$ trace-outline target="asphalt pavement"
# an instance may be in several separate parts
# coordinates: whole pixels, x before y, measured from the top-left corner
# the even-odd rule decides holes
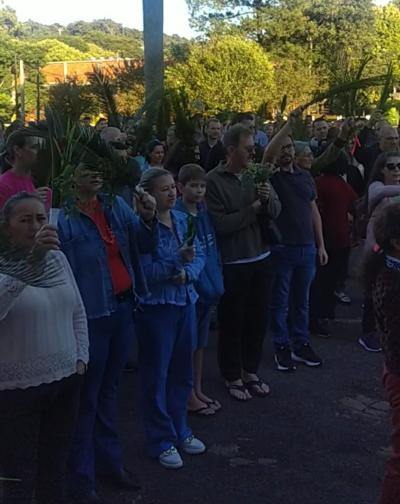
[[[217,414],[206,418],[191,417],[191,425],[195,434],[208,445],[207,453],[198,457],[184,456],[184,469],[168,472],[146,454],[137,393],[137,373],[124,374],[121,397],[121,434],[127,467],[136,473],[143,486],[141,495],[115,492],[103,487],[99,493],[112,504],[361,504],[377,504],[382,476],[390,442],[390,421],[387,403],[383,399],[381,380],[383,359],[381,354],[371,354],[362,349],[357,342],[360,332],[360,290],[353,280],[351,293],[354,298],[352,305],[338,308],[338,321],[332,325],[332,335],[330,339],[313,338],[312,345],[325,361],[320,369],[312,369],[299,365],[295,374],[283,374],[274,369],[271,341],[266,337],[261,375],[271,386],[271,396],[265,399],[255,398],[245,403],[237,402],[229,397],[220,378],[216,361],[216,334],[212,334],[206,356],[205,383],[204,390],[211,396],[219,399],[224,408]]]

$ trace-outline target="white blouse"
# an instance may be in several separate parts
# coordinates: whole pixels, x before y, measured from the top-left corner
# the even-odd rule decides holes
[[[63,253],[57,251],[50,254],[56,254],[63,266],[60,273],[66,281],[61,285],[50,288],[32,287],[12,277],[0,274],[0,390],[22,389],[63,379],[75,373],[77,360],[87,363],[89,356],[89,348],[87,322],[85,309],[69,263]]]

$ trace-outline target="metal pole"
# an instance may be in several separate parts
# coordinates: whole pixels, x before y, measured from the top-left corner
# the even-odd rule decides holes
[[[15,114],[17,119],[21,118],[20,117],[19,102],[19,94],[18,81],[17,62],[17,58],[15,54],[14,63],[14,82],[15,102]]]
[[[40,84],[40,69],[39,64],[37,68],[36,81],[36,121],[38,122],[40,121],[41,103]]]
[[[20,59],[19,63],[20,83],[20,92],[21,112],[21,119],[24,123],[25,121],[25,78],[24,67],[24,63],[22,59]]]

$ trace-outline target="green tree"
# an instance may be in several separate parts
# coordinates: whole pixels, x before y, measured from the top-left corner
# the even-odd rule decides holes
[[[20,24],[17,18],[16,11],[7,6],[0,9],[0,30],[5,32],[9,35],[15,36],[19,34],[20,28]]]
[[[265,49],[274,65],[277,87],[288,95],[289,101],[300,102],[314,89],[325,88],[336,82],[339,69],[344,75],[354,74],[366,56],[372,50],[374,39],[374,9],[372,0],[274,0],[187,0],[192,16],[192,25],[209,35],[216,33],[232,33],[254,40]]]
[[[14,106],[11,99],[10,95],[7,93],[0,92],[0,119],[5,120],[9,120],[13,112]]]
[[[189,103],[193,104],[201,100],[204,104],[206,111],[210,114],[228,110],[236,111],[257,110],[263,103],[272,101],[275,93],[273,66],[268,57],[261,47],[254,42],[243,40],[242,38],[229,35],[221,38],[213,37],[206,43],[194,43],[191,47],[187,63],[179,63],[167,69],[166,75],[168,88],[179,90],[183,90],[188,97]]]
[[[373,51],[376,61],[376,65],[379,67],[385,66],[389,63],[393,64],[394,71],[395,75],[400,76],[400,33],[399,29],[400,23],[400,8],[392,4],[384,7],[377,7],[375,10],[375,22],[376,36]]]

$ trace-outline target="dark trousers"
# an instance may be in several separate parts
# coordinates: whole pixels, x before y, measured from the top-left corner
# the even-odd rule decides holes
[[[381,500],[381,504],[400,504],[400,376],[389,372],[385,370],[383,381],[386,397],[390,404],[392,409],[392,423],[393,427],[392,434],[392,452],[387,464],[383,484]]]
[[[373,302],[371,294],[366,292],[364,296],[364,301],[362,311],[362,330],[364,335],[376,333],[375,319],[374,314]]]
[[[192,372],[192,359],[196,326],[196,316],[195,305],[178,306],[170,304],[144,305],[142,313],[138,314],[137,321],[139,348],[139,371],[141,398],[141,404],[148,449],[150,456],[157,457],[164,451],[182,442],[192,434],[187,422],[187,402],[193,387]]]
[[[326,266],[317,265],[317,272],[311,288],[310,297],[310,320],[321,319],[334,319],[337,301],[335,296],[335,292],[339,285],[343,285],[348,265],[350,250],[348,247],[343,249],[334,249],[328,250],[329,261]]]
[[[117,431],[118,413],[118,396],[120,377],[129,355],[134,335],[133,301],[127,301],[118,305],[118,309],[109,316],[88,321],[89,337],[89,366],[82,386],[78,420],[73,442],[69,462],[70,482],[70,493],[78,496],[86,495],[95,489],[95,474],[97,470],[103,473],[117,473],[123,468],[122,452]]]
[[[224,265],[223,271],[224,277],[225,293],[222,297],[218,308],[219,328],[218,357],[219,367],[224,378],[228,381],[234,381],[240,379],[242,370],[249,373],[257,373],[261,360],[263,343],[267,327],[268,303],[271,283],[270,258],[251,263],[232,265]]]
[[[35,504],[61,504],[65,502],[65,476],[67,459],[76,419],[79,397],[80,378],[78,374],[52,383],[24,389],[0,391],[0,475],[7,479],[15,479],[19,481],[4,481],[3,486],[3,504],[31,504],[34,491],[36,496]]]
[[[351,247],[347,247],[340,250],[341,258],[338,265],[337,270],[336,290],[343,290],[349,275],[349,264],[351,251]],[[329,250],[328,253],[329,255]]]

